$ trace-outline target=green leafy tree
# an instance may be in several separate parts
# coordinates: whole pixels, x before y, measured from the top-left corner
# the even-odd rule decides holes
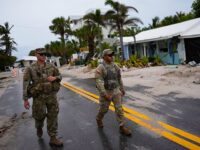
[[[193,19],[195,18],[194,14],[191,12],[187,14],[185,14],[185,15],[181,17],[181,21],[179,22],[181,22]]]
[[[62,42],[65,42],[65,38],[66,40],[68,37],[68,35],[72,33],[71,31],[70,22],[71,24],[70,19],[69,17],[67,20],[63,17],[58,17],[52,20],[52,25],[49,26],[49,28],[53,34],[54,33],[56,35],[60,35],[60,38]],[[65,37],[66,34],[66,38]]]
[[[29,52],[29,56],[35,56],[36,50],[32,50]]]
[[[134,40],[134,50],[136,53],[136,39],[135,35],[140,32],[140,28],[136,26],[136,27],[127,28],[126,30],[123,30],[123,35],[126,36],[133,36]]]
[[[77,41],[73,40],[67,42],[69,43],[71,49],[77,53],[81,52],[80,51],[79,44]]]
[[[69,60],[73,52],[72,53],[70,48],[69,50],[67,46],[68,46],[66,43],[58,41],[54,41],[54,42],[49,43],[51,44],[47,44],[46,43],[45,48],[52,56],[60,56],[62,59],[64,64],[69,63]]]
[[[192,4],[192,12],[194,13],[195,17],[200,17],[200,0],[195,0]]]
[[[103,42],[102,44],[101,42],[102,49],[111,49],[111,47],[109,43],[105,42]]]
[[[165,26],[173,24],[178,22],[178,18],[175,22],[175,20],[173,16],[166,16],[168,17],[164,17],[164,18],[161,22],[161,26]]]
[[[92,58],[94,54],[95,44],[95,40],[97,37],[99,29],[95,24],[90,24],[88,21],[87,25],[83,26],[83,28],[85,32],[85,36],[87,40],[89,49],[89,57]]]
[[[176,15],[180,23],[182,20],[182,19],[185,15],[185,13],[180,11],[181,12],[176,12],[176,13],[175,17]]]
[[[95,9],[97,10],[93,13],[94,12],[91,12],[87,14],[83,17],[83,20],[89,20],[90,22],[90,24],[95,24],[98,29],[98,46],[101,52],[102,55],[101,39],[102,41],[101,31],[102,33],[102,27],[105,27],[104,19],[104,15],[102,15],[100,9]]]
[[[81,29],[75,29],[77,30],[73,31],[73,35],[78,39],[79,43],[79,49],[82,48],[87,47],[88,43],[87,45],[86,34],[86,32],[85,34],[84,28],[79,28]]]
[[[11,29],[15,26],[13,25],[10,27],[8,22],[6,22],[3,27],[3,25],[0,25],[0,47],[2,47],[2,49],[5,53],[5,55],[10,56],[11,56],[13,50],[16,51],[17,51],[16,47],[14,46],[18,44],[14,41],[14,39],[10,37],[10,33]]]
[[[152,20],[152,24],[149,24],[149,27],[152,29],[158,27],[160,19],[158,16],[154,17]]]
[[[13,66],[15,61],[16,61],[17,58],[14,56],[10,56],[4,55],[6,54],[2,51],[0,51],[0,61],[1,59],[0,64],[0,71],[4,71],[5,70],[5,66]]]
[[[105,4],[108,5],[109,5],[113,8],[112,9],[107,11],[105,15],[108,20],[110,20],[109,26],[110,24],[111,28],[111,32],[113,29],[117,29],[118,32],[120,37],[121,53],[123,61],[124,60],[123,37],[123,27],[126,25],[131,25],[135,26],[138,23],[142,23],[142,22],[139,18],[133,17],[135,18],[128,18],[128,11],[131,10],[135,10],[133,11],[138,12],[137,9],[131,6],[127,6],[118,2],[115,2],[111,0],[106,0]]]

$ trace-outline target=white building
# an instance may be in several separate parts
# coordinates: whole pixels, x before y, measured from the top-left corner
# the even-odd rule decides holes
[[[37,61],[37,58],[34,56],[24,56],[23,58],[17,61],[18,62],[22,63],[21,64],[21,67],[28,67],[33,63]]]
[[[195,18],[197,19],[194,19],[179,23],[162,27],[149,30],[141,32],[136,35],[136,48],[141,57],[146,56],[153,56],[158,55],[162,56],[166,55],[166,57],[162,59],[164,62],[172,64],[177,64],[184,61],[188,62],[191,61],[195,60],[196,62],[200,62],[200,18]],[[129,59],[130,56],[134,54],[134,41],[133,37],[125,37],[123,38],[124,46],[124,53],[125,59]]]

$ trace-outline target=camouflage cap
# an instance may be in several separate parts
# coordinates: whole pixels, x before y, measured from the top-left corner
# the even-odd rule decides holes
[[[113,51],[110,49],[106,49],[103,51],[103,55],[101,56],[110,55],[110,54],[114,55],[114,51]]]
[[[36,53],[40,54],[43,53],[47,53],[45,49],[43,48],[38,48],[37,50],[36,48]]]

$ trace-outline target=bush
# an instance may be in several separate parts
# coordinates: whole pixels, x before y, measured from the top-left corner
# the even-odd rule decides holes
[[[148,66],[149,61],[148,57],[143,56],[142,60],[140,61],[142,61],[142,65],[146,67]]]
[[[122,61],[119,60],[117,55],[116,57],[115,55],[115,59],[114,63],[116,63],[121,69],[123,64]]]
[[[70,66],[74,66],[74,65],[73,61],[70,61],[69,64]]]
[[[123,65],[127,68],[129,68],[133,66],[133,65],[130,59],[128,60],[123,62]]]
[[[13,66],[17,58],[14,56],[8,56],[1,54],[0,55],[0,61],[1,59],[0,65],[0,69],[1,71],[5,71],[5,66]]]
[[[154,66],[159,65],[161,64],[162,60],[160,56],[156,56],[153,62],[153,64]]]
[[[122,64],[119,62],[113,62],[115,63],[119,66],[118,67],[122,68]]]
[[[149,62],[152,62],[153,63],[155,59],[155,57],[151,56],[149,58]]]
[[[135,54],[130,57],[131,63],[134,65],[132,66],[138,67],[142,67],[143,65],[141,60],[140,60],[138,55],[136,51]]]
[[[63,64],[64,66],[64,62],[63,58],[61,58],[59,59],[61,67]]]
[[[162,56],[157,55],[154,60],[153,63],[154,67],[156,65],[161,65],[162,63],[162,59],[166,57],[168,54],[166,54]]]
[[[89,64],[90,64],[92,68],[96,68],[98,65],[98,59],[94,59],[96,60],[91,60]]]

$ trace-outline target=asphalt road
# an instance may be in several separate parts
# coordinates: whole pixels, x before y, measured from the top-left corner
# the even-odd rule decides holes
[[[0,100],[0,118],[11,118],[5,127],[4,133],[0,140],[0,150],[43,150],[56,149],[77,150],[81,149],[86,150],[173,150],[196,149],[200,149],[199,138],[200,134],[199,119],[197,120],[200,114],[199,105],[194,99],[188,105],[187,100],[182,100],[184,103],[179,104],[179,99],[175,99],[172,93],[168,95],[164,95],[160,96],[160,100],[166,101],[166,104],[170,107],[164,107],[156,113],[161,113],[164,115],[166,111],[169,111],[173,109],[186,109],[184,116],[180,116],[177,120],[173,118],[169,118],[167,123],[169,123],[175,127],[174,131],[161,129],[156,123],[153,128],[151,122],[145,121],[145,119],[132,113],[131,110],[127,110],[126,123],[127,127],[132,130],[132,136],[128,137],[120,134],[114,111],[110,110],[103,120],[104,124],[104,129],[98,129],[95,119],[98,109],[98,103],[95,102],[97,98],[89,98],[83,94],[79,93],[80,90],[67,86],[62,86],[58,94],[60,110],[59,117],[59,133],[58,138],[64,142],[64,146],[61,148],[51,148],[49,145],[49,138],[46,132],[46,123],[45,125],[43,139],[38,139],[34,125],[34,120],[30,118],[32,110],[28,111],[23,108],[22,93],[22,82],[20,80],[11,84]],[[68,83],[96,95],[98,95],[94,82],[94,79],[77,79],[72,77]],[[145,87],[138,87],[140,86],[130,89],[126,88],[126,90],[137,90],[143,92]],[[173,133],[177,131],[177,126],[178,127],[187,132],[182,132]],[[124,101],[128,101],[131,97],[125,96]],[[190,133],[192,134],[181,135],[179,133]],[[175,101],[167,101],[172,99]],[[132,117],[133,115],[136,119]]]

